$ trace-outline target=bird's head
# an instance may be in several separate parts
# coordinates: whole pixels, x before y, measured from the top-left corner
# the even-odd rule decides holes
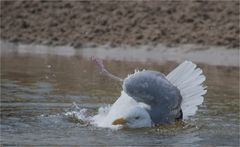
[[[136,128],[146,127],[150,127],[152,126],[152,122],[150,117],[148,113],[144,108],[140,106],[135,106],[137,107],[130,108],[129,110],[125,111],[125,113],[120,116],[112,122],[112,125],[121,125],[125,127]]]

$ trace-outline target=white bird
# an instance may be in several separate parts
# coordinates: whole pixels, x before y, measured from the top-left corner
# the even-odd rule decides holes
[[[196,65],[190,61],[185,61],[181,64],[175,69],[166,76],[160,72],[148,70],[136,71],[123,80],[120,78],[113,75],[106,70],[101,60],[95,58],[91,58],[98,66],[102,73],[112,78],[123,82],[122,87],[123,89],[120,96],[113,105],[105,108],[100,108],[99,113],[92,118],[92,124],[99,126],[99,127],[114,128],[128,127],[133,128],[149,127],[160,124],[166,124],[173,123],[177,120],[186,119],[190,116],[194,115],[197,110],[199,105],[203,103],[203,95],[207,93],[206,87],[203,86],[203,82],[205,81],[205,77],[202,73],[201,69],[196,67]]]

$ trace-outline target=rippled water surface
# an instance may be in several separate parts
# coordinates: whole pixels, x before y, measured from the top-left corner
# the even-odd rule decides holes
[[[199,65],[203,70],[207,78],[206,84],[208,87],[208,92],[205,98],[204,104],[200,107],[198,112],[190,121],[185,124],[178,124],[170,126],[162,126],[154,128],[132,129],[113,130],[98,128],[85,124],[73,116],[65,115],[69,112],[76,112],[85,107],[89,115],[97,114],[98,107],[113,103],[120,94],[121,86],[119,83],[108,78],[100,75],[93,64],[86,58],[79,55],[68,56],[39,54],[20,54],[14,52],[10,53],[1,53],[1,118],[0,122],[1,132],[1,144],[6,145],[67,145],[171,145],[175,146],[218,145],[222,145],[239,146],[239,67],[225,67],[217,66]],[[151,69],[160,71],[166,74],[178,65],[172,62],[160,63],[149,62],[145,63],[105,60],[104,62],[111,72],[123,78],[136,69]]]

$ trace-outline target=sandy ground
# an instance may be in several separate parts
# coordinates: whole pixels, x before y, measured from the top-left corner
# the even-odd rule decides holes
[[[170,2],[157,0],[149,1],[113,1],[95,0],[90,2],[76,1],[11,1],[1,0],[1,39],[13,42],[35,43],[57,45],[64,45],[68,44],[75,47],[79,48],[98,44],[102,45],[108,43],[112,46],[118,46],[123,44],[131,46],[162,43],[169,46],[177,44],[192,44],[209,45],[224,46],[230,48],[239,48],[239,2],[230,0],[212,1],[200,1],[196,2],[190,1],[187,2],[175,1]]]

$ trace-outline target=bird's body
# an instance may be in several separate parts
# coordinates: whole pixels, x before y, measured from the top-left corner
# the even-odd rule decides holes
[[[151,109],[149,110],[148,111],[150,115],[153,122],[153,123],[158,124],[163,124],[170,123],[176,121],[174,120],[180,117],[180,116],[182,97],[179,90],[174,85],[170,83],[162,73],[156,71],[144,70],[145,71],[138,72],[130,76],[124,80],[123,85],[123,90],[131,97],[135,100],[139,102],[142,102],[146,104],[151,106]]]
[[[99,111],[99,114],[93,117],[93,121],[95,125],[102,127],[110,127],[110,128],[126,126],[134,128],[145,127],[149,127],[158,124],[167,124],[175,122],[176,119],[185,119],[192,115],[196,114],[197,106],[203,103],[203,99],[202,95],[206,94],[206,91],[202,84],[206,77],[202,75],[202,70],[196,67],[196,65],[189,61],[185,61],[169,74],[166,76],[158,71],[154,71],[148,70],[138,71],[130,75],[123,80],[121,96],[117,99],[115,103],[105,111]]]

